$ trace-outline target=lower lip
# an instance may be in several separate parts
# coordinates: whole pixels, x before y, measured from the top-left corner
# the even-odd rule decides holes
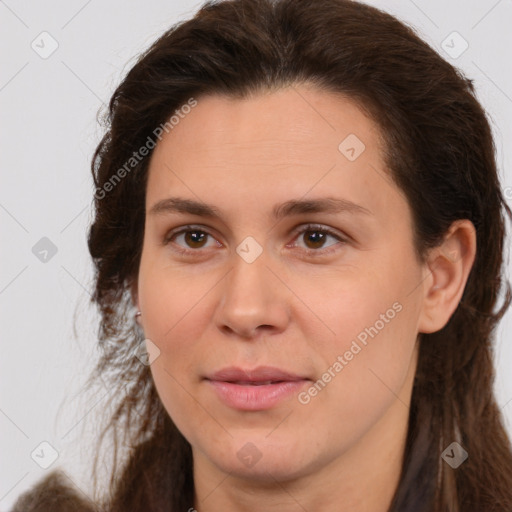
[[[244,385],[221,381],[216,381],[208,380],[215,390],[220,399],[229,406],[236,409],[252,411],[269,409],[283,400],[293,394],[297,394],[304,385],[308,382],[307,380],[285,381],[277,383],[261,385]]]

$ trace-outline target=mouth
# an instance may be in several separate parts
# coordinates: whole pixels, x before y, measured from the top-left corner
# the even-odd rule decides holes
[[[245,369],[233,367],[225,368],[210,375],[205,379],[212,387],[218,398],[226,405],[237,410],[254,411],[270,409],[292,395],[298,393],[311,380],[307,377],[273,367],[264,366],[253,369]]]
[[[243,386],[250,385],[254,386],[265,385],[274,384],[284,382],[288,382],[286,381],[272,381],[268,380],[270,381],[224,381],[233,384],[241,385]]]

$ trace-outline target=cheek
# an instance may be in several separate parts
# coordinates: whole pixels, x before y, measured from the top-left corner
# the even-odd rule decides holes
[[[420,309],[419,295],[411,294],[416,277],[416,270],[410,266],[410,271],[398,272],[401,262],[396,262],[394,266],[389,265],[385,271],[378,265],[363,272],[359,270],[318,280],[316,285],[321,287],[322,293],[314,292],[304,283],[302,293],[307,295],[312,310],[318,311],[324,325],[322,337],[318,333],[318,321],[313,325],[304,321],[301,328],[312,342],[313,353],[319,356],[315,366],[321,371],[319,387],[324,400],[339,403],[347,411],[353,412],[355,417],[371,417],[377,408],[390,403],[400,391],[408,375],[417,335],[417,325]]]
[[[408,403],[407,397],[403,395],[411,371],[415,344],[415,309],[396,304],[396,309],[385,307],[389,305],[384,300],[384,308],[377,303],[365,303],[356,311],[348,308],[338,316],[335,327],[337,334],[335,341],[327,345],[318,343],[313,352],[322,354],[322,364],[317,366],[321,371],[316,382],[301,397],[305,413],[309,418],[314,417],[316,424],[324,426],[332,434],[333,438],[349,446],[354,443],[379,421],[390,407],[395,403],[400,410],[401,404],[397,403],[397,396],[404,404]],[[380,313],[387,315],[388,324],[380,318]],[[405,414],[408,408],[404,405]]]
[[[213,314],[213,305],[211,299],[213,288],[219,280],[218,276],[204,273],[200,276],[185,272],[148,260],[142,261],[139,276],[139,297],[143,318],[144,335],[157,345],[160,351],[159,355],[150,367],[157,391],[166,409],[177,425],[187,431],[187,426],[181,422],[179,418],[197,417],[197,404],[188,392],[199,380],[198,363],[209,357],[205,353],[215,347],[197,342],[204,338],[204,333]]]
[[[168,352],[163,354],[151,364],[150,368],[157,393],[163,406],[177,428],[188,441],[192,442],[200,429],[201,424],[211,423],[211,419],[195,396],[195,392],[188,379],[190,374],[183,361],[188,358],[179,354],[170,356]],[[214,421],[210,428],[215,428],[216,424]],[[216,435],[221,436],[223,432],[219,431]],[[181,363],[176,364],[177,360]]]
[[[325,272],[314,276],[303,274],[293,284],[294,293],[302,300],[301,313],[297,307],[294,317],[302,323],[301,328],[325,350],[330,346],[338,353],[349,349],[353,340],[358,339],[362,346],[375,337],[382,338],[402,324],[404,316],[415,315],[415,310],[411,308],[413,297],[408,295],[412,288],[410,283],[415,279],[404,274],[397,275],[390,269],[380,269],[378,265],[372,266],[367,265],[363,268],[358,267],[342,268],[335,272]],[[396,336],[390,335],[390,341]]]
[[[186,340],[195,337],[203,329],[208,317],[208,313],[205,308],[208,303],[208,294],[215,285],[218,278],[207,273],[197,276],[189,272],[185,272],[178,269],[163,265],[158,262],[142,262],[139,278],[139,294],[140,304],[144,319],[144,329],[146,336],[158,344],[160,350],[164,353],[171,349],[180,351],[180,340]]]

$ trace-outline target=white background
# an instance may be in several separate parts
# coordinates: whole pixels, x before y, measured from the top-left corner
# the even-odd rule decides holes
[[[0,268],[1,355],[0,360],[0,510],[7,511],[21,493],[54,468],[61,465],[71,480],[82,492],[88,493],[89,458],[95,439],[81,431],[84,424],[102,410],[101,395],[84,398],[79,389],[94,364],[98,315],[88,304],[92,283],[92,269],[86,243],[93,189],[89,168],[92,153],[102,134],[95,119],[101,104],[107,102],[121,78],[134,63],[134,58],[165,30],[177,21],[191,16],[202,2],[185,1],[82,0],[37,2],[0,0],[0,47],[3,55],[0,70],[0,127],[1,161],[0,216],[2,257]],[[493,120],[502,183],[511,204],[512,196],[511,148],[504,142],[511,141],[512,95],[512,73],[510,68],[512,0],[402,0],[376,1],[368,2],[392,13],[416,27],[421,36],[477,83],[478,96]],[[496,349],[496,395],[512,435],[512,312],[508,312],[498,329]],[[31,459],[31,453],[44,440],[57,449],[59,457],[49,469],[42,469]],[[445,54],[441,43],[455,30],[470,44],[467,50],[455,59]],[[58,44],[57,50],[45,60],[31,48],[32,41],[42,46],[40,33],[46,30]],[[58,252],[44,264],[32,253],[32,248],[42,237],[50,238]],[[447,42],[459,50],[461,41],[451,35]],[[45,50],[51,49],[51,39],[45,39]]]

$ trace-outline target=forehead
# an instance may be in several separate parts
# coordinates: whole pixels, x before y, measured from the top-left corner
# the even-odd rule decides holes
[[[197,98],[197,105],[181,116],[179,120],[157,145],[151,158],[147,194],[147,206],[170,195],[201,199],[239,212],[252,207],[261,209],[265,203],[273,204],[306,195],[311,197],[335,194],[361,204],[372,210],[389,208],[390,195],[400,195],[400,191],[390,182],[381,157],[381,141],[378,127],[356,104],[343,96],[304,86],[291,86],[280,90],[258,94],[246,99],[236,99],[221,95],[210,95]]]
[[[317,150],[337,157],[339,144],[349,135],[357,136],[371,152],[377,149],[379,134],[376,126],[355,103],[343,96],[303,85],[287,87],[276,91],[263,92],[246,99],[236,99],[223,95],[207,95],[197,99],[197,105],[181,116],[173,118],[175,123],[157,147],[153,159],[173,157],[166,149],[188,152],[189,162],[206,153],[214,162],[217,157],[235,156],[241,158],[246,165],[259,164],[250,160],[250,156],[257,153],[260,159],[282,162],[286,162],[288,157],[313,155],[310,150]]]

